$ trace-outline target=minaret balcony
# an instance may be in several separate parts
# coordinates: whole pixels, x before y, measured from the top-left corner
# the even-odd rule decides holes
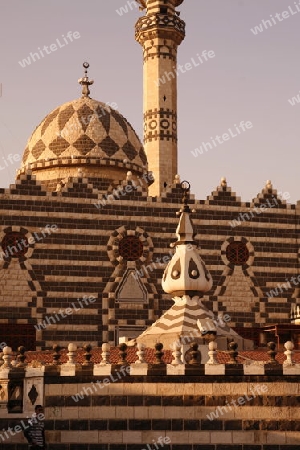
[[[147,40],[148,36],[148,32],[155,31],[157,37],[162,38],[168,38],[173,40],[179,45],[185,37],[185,22],[176,15],[165,14],[157,13],[144,16],[138,19],[135,26],[135,39],[141,44]]]

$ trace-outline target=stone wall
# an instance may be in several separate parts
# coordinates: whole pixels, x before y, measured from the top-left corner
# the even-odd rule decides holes
[[[70,354],[68,363],[60,365],[50,365],[38,367],[16,367],[0,370],[0,382],[3,394],[0,403],[0,430],[13,429],[32,413],[35,404],[43,403],[45,407],[47,438],[50,450],[135,450],[164,448],[170,450],[298,450],[300,443],[299,381],[300,364],[294,365],[252,361],[248,364],[178,364],[158,364],[136,363],[129,365],[103,363],[80,365],[72,362],[74,355]],[[24,379],[23,412],[7,412],[7,398],[3,397],[7,383],[17,383]],[[18,432],[7,440],[3,430],[0,434],[1,443],[0,447],[11,450],[25,450],[23,434]],[[158,445],[159,439],[164,445]]]
[[[183,194],[179,183],[167,188],[160,198],[148,197],[147,189],[142,186],[108,202],[107,194],[113,190],[100,179],[70,178],[60,192],[49,192],[28,171],[8,189],[0,189],[0,241],[11,231],[24,233],[28,239],[40,235],[47,225],[57,226],[57,230],[44,238],[36,239],[22,258],[11,257],[0,259],[0,324],[12,325],[14,335],[19,325],[31,325],[36,337],[36,348],[49,347],[55,342],[65,345],[74,340],[79,346],[89,342],[96,346],[105,341],[116,345],[121,328],[131,330],[135,328],[137,335],[173,305],[172,299],[162,291],[161,278],[170,254],[169,244],[174,240],[177,223],[176,211],[180,210]],[[200,254],[213,278],[213,287],[203,300],[205,305],[215,313],[229,314],[231,320],[229,325],[245,332],[262,325],[289,321],[291,306],[299,296],[299,288],[291,280],[289,288],[287,281],[299,274],[298,249],[299,207],[280,200],[274,188],[265,188],[252,203],[242,202],[228,186],[219,187],[205,200],[195,200],[191,194],[190,204],[196,210],[192,217]],[[119,301],[116,294],[131,269],[139,271],[138,281],[146,294],[146,301]],[[122,237],[133,234],[143,241],[143,256],[135,261],[120,260],[119,244]],[[60,310],[64,310],[85,296],[95,296],[95,302],[64,318],[37,331],[33,327]],[[227,259],[226,250],[231,242],[243,242],[250,256],[245,264],[235,265]],[[271,298],[267,294],[278,285],[287,285]],[[277,206],[261,209],[262,205],[267,205],[277,197]],[[229,224],[239,216],[241,224],[233,227]],[[125,188],[129,182],[122,179],[119,184]],[[7,341],[7,335],[2,336],[0,327],[0,341]]]

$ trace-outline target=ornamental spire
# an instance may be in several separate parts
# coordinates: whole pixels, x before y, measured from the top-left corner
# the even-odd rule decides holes
[[[192,223],[190,217],[191,210],[188,204],[188,195],[190,191],[190,184],[184,180],[181,184],[184,193],[183,200],[183,207],[179,210],[180,217],[178,226],[176,231],[177,241],[170,246],[177,248],[171,260],[166,268],[163,276],[162,285],[164,291],[177,297],[181,297],[184,295],[195,296],[202,296],[204,292],[210,291],[212,284],[212,278],[200,256],[197,250],[197,245],[194,239],[194,232]]]
[[[183,191],[183,197],[182,199],[183,203],[183,207],[175,214],[180,215],[179,222],[176,231],[176,235],[178,239],[176,242],[171,244],[171,247],[176,247],[177,245],[188,244],[192,244],[196,245],[196,242],[194,240],[194,232],[192,224],[190,219],[190,215],[191,211],[188,202],[189,198],[188,195],[190,191],[190,183],[186,181],[181,182],[181,187]]]
[[[78,81],[78,83],[82,85],[82,97],[89,97],[90,92],[89,87],[91,85],[94,83],[94,80],[89,80],[88,75],[88,73],[89,63],[85,62],[83,64],[84,69],[85,67],[84,77],[80,78]]]

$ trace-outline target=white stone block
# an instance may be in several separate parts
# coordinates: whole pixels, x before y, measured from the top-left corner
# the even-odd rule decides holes
[[[263,364],[262,365],[254,364],[250,363],[252,364],[244,364],[244,374],[247,375],[264,375],[265,373],[265,368]]]
[[[25,413],[30,412],[34,409],[34,405],[39,404],[43,404],[44,394],[44,381],[43,376],[38,376],[40,377],[35,377],[25,378],[24,383],[24,395],[23,412]],[[33,399],[35,401],[32,403]]]
[[[167,375],[184,375],[185,373],[185,365],[183,364],[176,365],[168,364],[167,365]]]
[[[123,439],[122,437],[122,442],[125,443],[134,444],[132,443],[138,444],[142,444],[142,432],[140,431],[123,431],[122,433]]]
[[[30,377],[42,377],[44,376],[45,366],[37,367],[31,367],[27,366],[25,369],[25,378]]]
[[[283,375],[300,375],[300,364],[288,365],[283,364]]]
[[[225,375],[225,364],[205,364],[205,375]]]
[[[66,364],[62,364],[60,368],[60,376],[75,376],[76,368],[76,364],[72,364],[68,363]]]
[[[281,431],[273,430],[269,430],[267,436],[267,444],[277,444],[275,445],[281,444],[285,444],[286,442],[286,434]]]
[[[6,368],[1,369],[1,366],[0,368],[0,379],[8,379],[10,369],[6,369]]]
[[[95,376],[102,376],[111,375],[111,364],[102,365],[100,364],[96,364],[94,365],[93,374]]]
[[[148,364],[146,363],[143,363],[139,364],[131,364],[130,367],[130,375],[147,375],[148,373]]]
[[[230,431],[212,431],[211,434],[211,443],[214,444],[231,444],[232,442],[232,432]]]

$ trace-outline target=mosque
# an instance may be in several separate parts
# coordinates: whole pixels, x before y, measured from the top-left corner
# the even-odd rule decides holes
[[[0,189],[1,216],[0,222],[0,446],[9,450],[22,450],[28,447],[23,432],[37,405],[44,405],[46,438],[49,450],[264,450],[299,450],[299,390],[300,356],[292,350],[298,346],[300,314],[299,303],[299,205],[288,204],[269,180],[253,200],[245,203],[232,191],[224,177],[210,195],[201,200],[195,199],[188,181],[180,179],[177,163],[177,130],[176,71],[166,84],[157,82],[176,65],[177,49],[185,35],[185,26],[177,9],[184,0],[138,0],[142,14],[136,25],[136,39],[143,48],[144,74],[144,146],[128,121],[111,106],[93,99],[88,63],[84,63],[81,97],[60,106],[44,118],[29,138],[14,185]]]
[[[115,345],[121,340],[143,339],[145,331],[173,306],[174,302],[162,277],[165,269],[172,266],[174,250],[169,247],[178,224],[176,214],[182,207],[183,199],[191,210],[193,230],[181,223],[179,240],[185,240],[187,234],[193,253],[197,241],[202,245],[197,251],[206,266],[190,262],[189,276],[195,279],[201,275],[201,308],[211,312],[211,321],[226,321],[227,328],[255,346],[263,345],[271,334],[277,339],[281,328],[284,338],[292,338],[296,346],[299,338],[297,323],[300,313],[297,303],[299,266],[299,230],[300,204],[290,204],[278,194],[269,179],[251,202],[243,202],[232,190],[224,177],[206,198],[196,199],[189,185],[181,180],[178,165],[177,130],[177,73],[173,68],[177,61],[177,50],[185,36],[185,24],[177,10],[184,0],[138,0],[142,14],[135,26],[135,39],[142,47],[144,72],[143,91],[144,129],[143,144],[127,119],[112,107],[93,98],[88,62],[84,64],[84,74],[79,80],[82,90],[81,97],[58,106],[43,119],[30,136],[14,184],[0,189],[1,216],[0,221],[0,342],[8,342],[13,349],[23,344],[28,350],[48,349],[56,342],[65,347],[72,341],[80,347],[88,343],[96,347],[105,342]],[[171,277],[180,279],[180,267],[175,266]],[[161,83],[161,79],[172,73],[167,82]],[[192,306],[197,310],[199,303]]]

